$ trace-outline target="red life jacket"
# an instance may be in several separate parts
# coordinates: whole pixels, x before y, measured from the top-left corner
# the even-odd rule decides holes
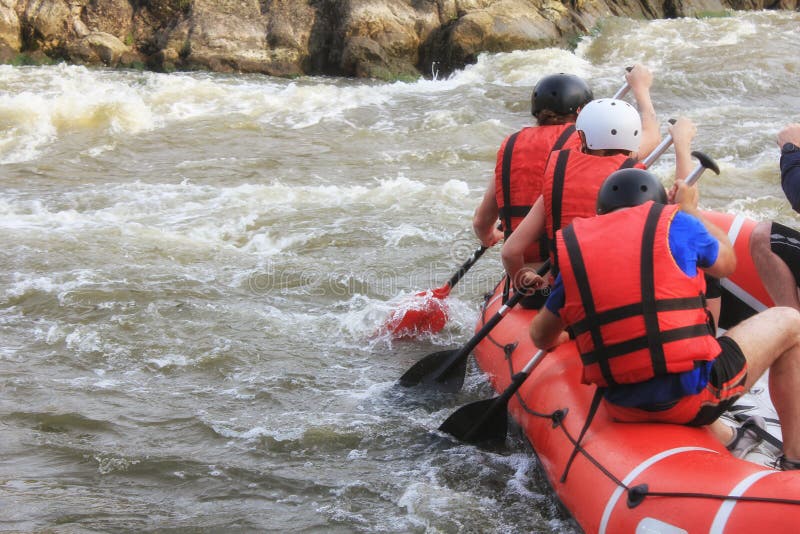
[[[632,167],[646,168],[635,160],[624,155],[602,156],[587,154],[579,150],[564,150],[554,152],[548,163],[542,192],[546,218],[546,235],[549,243],[553,243],[555,232],[567,226],[575,217],[595,217],[597,195],[604,180],[612,173],[620,169]],[[553,266],[557,267],[557,255],[553,258]]]
[[[669,248],[668,229],[679,206],[655,204],[651,201],[639,206],[616,211],[604,216],[575,220],[556,235],[566,302],[560,315],[575,338],[583,363],[583,382],[606,386],[643,382],[657,376],[688,371],[694,368],[696,362],[713,360],[721,351],[709,324],[704,298],[705,282],[702,270],[692,277],[686,275],[675,262]]]
[[[498,151],[495,172],[495,195],[506,240],[514,229],[515,230],[542,192],[543,177],[549,155],[553,151],[568,147],[580,147],[580,138],[575,133],[574,123],[562,125],[549,125],[525,128],[508,137]],[[533,243],[526,249],[525,258],[527,262],[539,262],[548,256],[546,241],[540,239],[541,243]]]

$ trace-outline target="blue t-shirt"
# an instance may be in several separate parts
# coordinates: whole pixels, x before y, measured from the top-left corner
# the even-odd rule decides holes
[[[671,402],[683,396],[699,393],[707,384],[713,361],[709,361],[697,368],[687,372],[657,377],[642,383],[621,385],[608,389],[605,395],[606,399],[617,405],[634,407],[639,406],[649,406]],[[696,276],[698,267],[709,267],[716,262],[719,251],[719,243],[696,217],[681,211],[677,211],[669,227],[668,236],[670,250],[678,266],[689,276]],[[545,306],[548,310],[556,315],[560,315],[560,309],[564,306],[565,298],[563,282],[560,273],[556,278]]]
[[[781,178],[781,182],[782,188],[793,209],[800,213],[800,152],[791,152],[782,155],[780,160]]]

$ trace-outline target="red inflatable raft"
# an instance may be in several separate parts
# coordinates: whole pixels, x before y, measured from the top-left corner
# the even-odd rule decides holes
[[[595,387],[581,384],[581,362],[573,343],[565,343],[544,358],[509,403],[509,412],[527,436],[558,498],[587,533],[693,533],[796,532],[800,525],[800,471],[782,472],[732,456],[707,430],[667,424],[624,424],[611,421],[601,402],[584,436],[579,440],[592,404]],[[536,312],[515,307],[474,350],[476,361],[499,393],[509,386],[512,374],[519,371],[537,351],[528,335],[528,326]],[[733,235],[738,259],[737,272],[726,282],[748,305],[764,307],[771,303],[757,276],[749,254],[749,235],[756,222],[728,215],[708,213],[715,223]],[[486,302],[477,330],[500,309],[502,284]]]

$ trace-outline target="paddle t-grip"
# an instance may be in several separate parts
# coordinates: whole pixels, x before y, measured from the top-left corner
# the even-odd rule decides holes
[[[712,170],[715,174],[720,175],[720,170],[716,162],[711,157],[700,151],[692,151],[691,155],[698,159],[699,163],[691,173],[685,178],[685,183],[690,186],[695,183],[706,169]]]

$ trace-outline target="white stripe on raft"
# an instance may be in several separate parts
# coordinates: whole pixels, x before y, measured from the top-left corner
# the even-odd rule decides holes
[[[733,221],[729,230],[728,235],[731,245],[735,245],[739,233],[745,221],[745,217],[740,214],[736,215],[734,221]]]
[[[722,286],[739,299],[753,309],[758,312],[765,310],[767,306],[738,285],[727,278],[722,278],[720,281]],[[728,232],[728,236],[732,246],[734,246],[746,219],[745,217],[740,214],[735,216]]]
[[[681,447],[664,451],[649,458],[640,464],[629,473],[622,482],[626,487],[638,476],[644,471],[656,463],[670,456],[686,452],[697,451],[704,451],[717,453],[717,451],[701,447]],[[611,514],[620,498],[626,490],[619,485],[612,494],[607,504],[602,517],[598,532],[601,534],[605,534]]]
[[[740,300],[757,312],[760,312],[768,308],[767,306],[731,280],[727,278],[724,278],[719,281],[723,287]]]
[[[734,508],[738,501],[734,500],[726,500],[720,507],[710,528],[710,534],[722,534],[729,518]],[[777,473],[779,471],[771,470],[764,470],[752,474],[740,482],[728,495],[732,497],[738,497],[743,495],[754,483],[768,475]]]

